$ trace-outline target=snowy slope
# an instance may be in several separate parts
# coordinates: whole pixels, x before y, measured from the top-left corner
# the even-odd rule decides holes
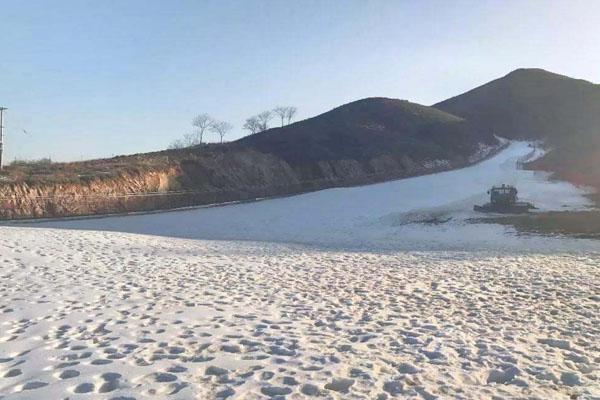
[[[287,242],[327,246],[370,248],[418,248],[431,246],[453,248],[523,246],[522,240],[505,236],[505,229],[497,226],[464,224],[464,219],[473,216],[472,205],[487,201],[486,190],[493,184],[505,183],[516,185],[523,200],[534,202],[541,210],[579,209],[588,205],[584,190],[564,182],[549,181],[546,174],[518,169],[516,163],[534,155],[534,148],[527,142],[513,142],[505,151],[479,164],[463,169],[360,187],[330,189],[296,196],[251,203],[155,214],[70,221],[46,222],[39,226],[75,229],[105,230],[200,239],[241,240]],[[453,218],[449,223],[439,226],[424,226],[405,223],[416,219],[425,218],[429,215]],[[524,245],[537,247],[540,239],[530,239],[537,242]]]
[[[600,358],[600,283],[597,253],[557,254],[532,254],[496,252],[358,252],[316,251],[302,246],[190,240],[122,233],[0,227],[0,400],[65,399],[76,400],[159,399],[322,399],[343,400],[388,399],[597,399],[600,394],[597,363]]]
[[[598,241],[518,237],[498,226],[467,224],[473,202],[485,202],[485,191],[491,184],[504,182],[519,185],[525,198],[547,210],[586,207],[583,191],[561,182],[549,182],[543,174],[517,170],[516,161],[532,152],[526,143],[513,143],[506,151],[478,165],[457,171],[368,186],[328,190],[298,196],[252,203],[168,213],[46,223],[0,229],[0,400],[55,399],[262,399],[277,398],[378,399],[401,398],[427,399],[490,398],[597,399],[600,393],[597,363],[600,358],[600,275]],[[442,225],[409,223],[433,216],[453,219]],[[309,245],[206,240],[201,238],[305,243]],[[46,227],[95,230],[89,231],[50,229]],[[485,250],[481,251],[451,251],[447,249]],[[145,233],[153,236],[109,231]]]

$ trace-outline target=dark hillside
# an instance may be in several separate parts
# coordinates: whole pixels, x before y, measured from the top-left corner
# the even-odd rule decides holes
[[[542,159],[532,164],[532,167],[555,171],[559,177],[565,178],[577,183],[589,184],[600,188],[600,92],[600,86],[587,81],[575,79],[538,69],[519,69],[505,76],[460,95],[434,105],[437,108],[464,118],[481,129],[486,129],[507,138],[543,139],[552,151]]]
[[[464,118],[483,129],[491,129],[498,135],[510,138],[548,139],[553,143],[561,143],[566,140],[574,140],[598,136],[600,124],[600,86],[587,81],[575,79],[538,69],[519,69],[505,76],[460,95],[433,105],[437,108]]]
[[[283,159],[293,167],[300,167],[321,162],[334,162],[342,160],[352,160],[364,162],[383,156],[389,156],[398,161],[408,158],[415,162],[430,160],[449,160],[468,157],[478,150],[479,143],[496,144],[495,138],[486,131],[476,129],[462,119],[436,109],[401,100],[385,98],[367,98],[347,104],[315,117],[281,128],[273,129],[241,139],[240,143],[277,156]]]

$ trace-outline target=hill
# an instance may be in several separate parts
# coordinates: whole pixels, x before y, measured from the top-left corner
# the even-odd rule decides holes
[[[458,154],[468,155],[483,135],[478,133],[462,119],[439,110],[402,100],[383,98],[368,98],[347,104],[315,117],[281,128],[272,129],[243,138],[239,142],[264,151],[276,154],[293,165],[299,165],[314,162],[348,159],[364,160],[376,157],[385,153],[396,154],[408,154],[413,157],[444,158],[454,157]],[[494,139],[489,135],[484,139],[490,143],[495,143]]]
[[[462,119],[439,110],[402,100],[383,98],[366,98],[336,108],[321,115],[280,128],[273,129],[243,138],[238,142],[264,152],[275,154],[294,167],[305,166],[313,163],[352,160],[363,162],[376,159],[386,155],[400,163],[402,159],[411,158],[411,161],[430,160],[447,160],[470,156],[477,151],[479,143],[496,144],[495,138],[484,131],[479,131]]]
[[[500,144],[491,134],[478,129],[463,119],[436,109],[400,100],[381,98],[369,98],[347,104],[315,117],[280,128],[271,129],[231,143],[118,157],[77,163],[53,164],[40,166],[24,165],[7,168],[0,190],[0,198],[3,202],[2,214],[5,218],[93,214],[147,210],[232,201],[304,192],[332,187],[364,184],[425,174],[464,166],[474,163],[499,148]]]
[[[577,183],[594,185],[600,189],[600,85],[583,80],[568,77],[539,69],[519,69],[507,75],[460,95],[434,105],[434,107],[464,118],[481,130],[487,129],[503,137],[526,139],[543,139],[551,150],[545,157],[532,164],[533,168],[547,169],[556,172],[558,176]]]

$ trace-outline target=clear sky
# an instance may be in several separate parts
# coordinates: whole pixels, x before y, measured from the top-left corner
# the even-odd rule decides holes
[[[55,160],[70,160],[158,150],[191,129],[190,122],[195,114],[206,112],[235,125],[229,140],[245,135],[241,127],[246,117],[278,105],[297,105],[300,119],[316,115],[341,104],[369,96],[401,98],[428,105],[460,93],[521,67],[537,67],[600,83],[600,1],[504,0],[493,1],[305,0],[242,1],[86,0],[1,0],[0,5],[0,106],[6,106],[7,159],[50,157]]]

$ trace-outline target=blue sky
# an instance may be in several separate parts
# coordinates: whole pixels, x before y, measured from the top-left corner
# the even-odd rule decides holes
[[[508,1],[365,1],[283,1],[176,1],[3,0],[0,9],[0,105],[9,107],[6,120],[7,159],[50,157],[55,160],[75,160],[164,149],[171,141],[191,130],[190,122],[195,114],[206,112],[235,126],[228,139],[235,139],[245,134],[241,127],[246,117],[278,105],[297,105],[300,119],[316,115],[344,103],[370,96],[401,98],[424,104],[432,104],[503,75],[518,67],[537,67],[600,83],[600,1]]]

